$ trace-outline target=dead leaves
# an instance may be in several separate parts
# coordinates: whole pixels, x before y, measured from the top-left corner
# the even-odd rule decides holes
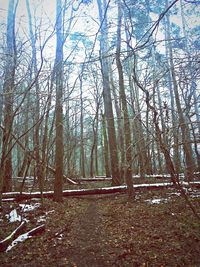
[[[46,220],[46,233],[40,237],[28,241],[6,255],[8,257],[2,259],[4,266],[30,266],[34,267],[41,266],[64,266],[68,267],[77,266],[92,266],[107,267],[111,266],[128,267],[147,267],[156,266],[161,267],[190,266],[199,264],[200,260],[200,247],[199,224],[193,218],[182,201],[177,195],[173,196],[173,201],[157,205],[150,205],[144,200],[156,197],[165,197],[169,190],[156,192],[141,192],[138,200],[127,204],[126,195],[119,195],[108,198],[95,199],[95,195],[92,199],[69,199],[60,205],[49,200],[45,200],[45,215],[40,211],[34,213],[34,221],[41,216],[45,216]],[[23,255],[20,260],[18,254]],[[194,203],[198,204],[196,198]]]

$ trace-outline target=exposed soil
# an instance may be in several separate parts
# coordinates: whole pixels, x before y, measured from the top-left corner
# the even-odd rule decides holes
[[[200,266],[200,224],[194,216],[181,197],[177,195],[173,189],[146,192],[148,191],[137,192],[135,200],[128,202],[126,194],[118,194],[106,196],[96,196],[73,198],[68,198],[61,204],[48,200],[44,200],[44,208],[37,208],[32,211],[23,212],[19,207],[19,203],[14,203],[11,208],[9,203],[5,204],[0,223],[0,239],[6,237],[20,222],[10,223],[4,215],[16,207],[18,214],[22,215],[28,220],[27,227],[27,231],[42,223],[42,219],[46,221],[46,231],[42,234],[31,238],[19,244],[7,252],[0,253],[0,266],[9,267],[22,267],[27,266],[36,267],[40,266],[95,267],[117,266],[121,267],[126,266],[167,266],[171,267],[176,266]],[[190,198],[197,211],[200,213],[200,197],[198,197],[199,192],[195,192],[196,197]],[[154,199],[154,204],[150,201]],[[160,198],[162,201],[158,204]],[[32,199],[31,203],[35,203]]]

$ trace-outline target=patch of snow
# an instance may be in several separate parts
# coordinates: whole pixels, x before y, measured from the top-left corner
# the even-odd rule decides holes
[[[169,195],[177,196],[181,196],[181,193],[177,192],[173,192],[171,193],[166,193]]]
[[[20,192],[5,192],[7,193],[3,193],[3,196],[8,196],[13,195],[13,193],[17,194],[15,195],[20,195]]]
[[[200,198],[200,194],[192,194],[191,197],[194,198]]]
[[[51,213],[55,212],[55,210],[49,210],[51,211],[47,211],[46,214],[47,215]]]
[[[139,187],[150,187],[148,186],[153,187],[157,186],[155,187],[164,186],[168,186],[173,184],[171,182],[167,182],[165,183],[161,183],[147,184],[140,184],[134,185],[132,186],[136,188]]]
[[[19,205],[24,212],[27,212],[32,211],[37,208],[40,207],[41,204],[40,203],[37,203],[33,204],[19,204]]]
[[[46,222],[47,215],[55,212],[55,210],[52,210],[45,212],[45,215],[41,215],[38,219],[37,222]]]
[[[162,198],[163,199],[157,198],[159,199],[153,199],[145,200],[145,202],[147,202],[151,204],[159,204],[163,202],[165,203],[169,200],[168,199]]]
[[[44,215],[40,216],[37,220],[37,222],[46,222],[46,217],[47,216]]]
[[[63,236],[62,232],[61,234],[58,234],[57,232],[56,236],[57,234],[57,239],[60,240],[62,240]]]
[[[11,202],[15,201],[15,198],[5,198],[7,199],[2,199],[2,202]]]
[[[17,214],[17,210],[15,209],[13,210],[7,215],[6,216],[8,219],[10,223],[18,221],[21,222],[21,216]]]
[[[137,200],[139,200],[141,196],[140,195],[136,195],[135,198]]]
[[[6,251],[7,253],[9,251],[19,243],[24,241],[28,239],[29,238],[31,237],[27,234],[29,233],[24,233],[26,234],[23,234],[17,237],[11,244],[12,245],[9,245]]]

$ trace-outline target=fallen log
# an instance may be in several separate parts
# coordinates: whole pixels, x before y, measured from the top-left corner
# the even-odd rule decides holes
[[[112,181],[112,178],[110,177],[98,177],[92,178],[94,177],[90,178],[77,178],[76,181],[83,182],[91,182],[106,181]]]
[[[33,236],[40,234],[45,231],[45,224],[43,224],[27,232],[20,235],[14,240],[8,245],[10,246],[7,246],[6,250],[3,251],[9,251],[15,246],[19,243],[24,241],[32,237]]]
[[[45,224],[41,224],[43,225],[38,226],[35,228],[34,228],[26,233],[25,234],[30,237],[43,233],[45,230]]]
[[[100,188],[86,189],[68,190],[64,190],[63,193],[63,197],[77,196],[86,195],[107,194],[118,193],[122,193],[127,191],[127,185],[123,185],[121,186],[108,187]],[[21,192],[9,192],[7,193],[3,193],[3,200],[6,201],[6,199],[13,199],[13,197],[16,201],[20,201],[26,199],[38,198],[42,197],[40,192],[35,192],[29,193],[25,192],[19,193]],[[171,182],[166,183],[143,184],[137,184],[133,185],[134,189],[137,190],[141,190],[145,189],[150,190],[154,190],[174,187],[173,183]],[[188,184],[187,182],[183,182],[182,185],[185,186],[190,186],[200,188],[200,182],[192,182]],[[55,192],[51,191],[47,191],[49,192],[43,192],[43,197],[46,198],[53,198]]]
[[[18,236],[24,231],[26,224],[26,223],[24,220],[11,234],[4,239],[5,240],[0,241],[0,252],[4,252],[7,248],[17,237]]]
[[[113,179],[111,177],[101,176],[94,176],[96,177],[82,178],[75,178],[76,181],[83,182],[81,181],[85,182],[89,182],[102,181],[109,181]],[[151,175],[146,175],[142,178],[149,179],[165,179],[169,180],[171,179],[171,175],[169,174],[153,174]],[[132,178],[135,179],[141,179],[142,177],[142,176],[138,174],[139,175],[133,175]],[[185,174],[181,173],[179,174],[179,178],[184,179],[184,175]],[[195,176],[198,177],[199,173],[194,173]]]

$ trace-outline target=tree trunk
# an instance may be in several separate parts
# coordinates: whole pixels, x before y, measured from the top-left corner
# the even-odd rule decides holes
[[[171,72],[170,71],[167,75],[167,78],[170,96],[170,102],[171,108],[170,106],[171,111],[172,121],[172,125],[173,143],[174,141],[173,150],[173,160],[176,173],[179,173],[180,171],[180,167],[181,167],[179,151],[178,142],[179,129],[177,128],[178,122],[177,115],[176,117],[175,105],[174,94],[171,81],[172,80],[171,76]],[[168,69],[170,70],[169,54],[169,50],[168,41],[170,37],[168,30],[167,32],[167,27],[166,25],[167,23],[165,19],[165,39],[166,39],[165,43],[166,51],[167,65]]]
[[[180,0],[181,14],[182,25],[184,37],[185,39],[185,47],[186,51],[189,61],[189,68],[190,84],[185,83],[187,87],[191,87],[189,89],[189,93],[193,95],[192,96],[194,101],[194,108],[196,120],[197,136],[200,136],[200,109],[198,103],[199,103],[197,93],[198,95],[197,87],[197,83],[194,77],[193,78],[194,66],[193,68],[191,63],[192,61],[188,40],[189,42],[189,39],[186,28],[186,21],[184,13],[183,2],[184,1]],[[197,142],[195,141],[194,145],[195,147],[196,158],[197,158],[198,171],[200,171],[200,151],[199,153]],[[196,139],[194,127],[189,117],[188,119],[190,122],[194,138],[194,140]]]
[[[56,90],[56,96],[55,117],[56,137],[55,160],[55,171],[54,194],[54,201],[62,201],[63,181],[63,152],[64,154],[63,145],[63,90],[63,31],[62,33],[63,27],[63,23],[62,14],[63,12],[62,7],[61,0],[57,0],[56,9],[56,49],[55,68]]]
[[[12,138],[11,134],[13,122],[13,97],[14,91],[15,69],[16,62],[15,33],[15,16],[17,5],[17,1],[13,0],[10,0],[8,8],[7,25],[6,43],[7,47],[7,61],[5,64],[5,74],[3,86],[4,102],[4,108],[3,112],[4,118],[4,124],[3,137],[1,157],[0,168],[0,193],[12,190],[12,179],[11,181],[12,175]]]
[[[140,175],[143,179],[146,173],[147,174],[151,174],[152,172],[152,166],[151,159],[149,151],[149,135],[148,133],[146,138],[145,135],[144,128],[142,124],[141,110],[139,98],[139,89],[137,85],[134,81],[132,77],[133,76],[133,72],[132,70],[133,68],[137,69],[137,60],[135,60],[133,64],[132,62],[133,62],[129,57],[128,62],[128,66],[127,70],[128,74],[128,79],[130,91],[131,103],[132,111],[133,115],[132,115],[134,119],[132,120],[133,134],[133,138],[136,145],[133,154],[138,156],[138,162]],[[146,128],[147,133],[149,130],[149,126],[148,128],[149,123],[148,116],[148,110],[147,108],[146,115],[147,113],[146,120]],[[129,39],[128,32],[125,27],[126,34],[126,38],[127,44],[129,43]],[[128,44],[127,49],[130,53],[130,48]],[[135,170],[136,168],[136,163],[134,162],[133,162]],[[128,19],[124,14],[126,20]]]
[[[129,118],[128,109],[126,99],[123,70],[120,57],[121,49],[121,31],[122,15],[121,2],[122,1],[118,0],[118,16],[117,37],[117,43],[116,58],[116,62],[118,71],[119,83],[120,96],[122,105],[123,115],[124,128],[125,140],[125,152],[126,158],[125,177],[128,189],[128,194],[130,198],[133,197],[133,190],[132,169],[132,149],[131,134]]]
[[[121,179],[123,179],[124,181],[125,169],[125,156],[124,137],[123,128],[122,113],[120,107],[120,98],[117,94],[116,89],[116,87],[114,83],[112,71],[110,64],[109,63],[110,71],[109,69],[110,76],[110,80],[111,88],[114,99],[115,109],[117,117],[117,137],[119,152],[120,152],[119,159],[120,173]]]
[[[104,161],[105,171],[106,173],[106,177],[110,177],[111,175],[110,171],[109,156],[108,157],[109,152],[107,136],[106,125],[105,115],[103,113],[102,115],[102,127],[103,143],[103,147]]]
[[[82,72],[79,77],[80,83],[80,124],[81,140],[81,148],[80,146],[81,154],[80,162],[81,170],[81,175],[83,178],[86,177],[85,166],[85,153],[84,136],[84,131],[83,114],[83,87],[82,89],[83,83],[83,69],[84,69],[82,66]]]
[[[193,154],[191,146],[191,142],[190,137],[189,128],[182,109],[179,94],[174,65],[173,58],[173,53],[171,45],[170,41],[169,43],[168,41],[169,53],[170,69],[172,78],[174,94],[179,118],[179,123],[182,135],[182,140],[185,157],[186,167],[186,178],[188,181],[193,179],[194,169],[195,166],[192,154]],[[169,38],[168,40],[170,40],[170,23],[169,16],[170,15],[166,14],[167,28],[167,30]],[[166,0],[166,3],[168,7],[168,0]]]
[[[100,49],[100,53],[101,67],[103,82],[103,93],[104,105],[106,120],[107,118],[108,136],[110,153],[111,167],[112,179],[112,183],[113,185],[117,185],[121,184],[120,174],[119,173],[118,152],[116,138],[115,126],[114,119],[112,104],[111,94],[111,90],[109,80],[109,72],[108,61],[105,56],[106,56],[107,50],[107,26],[108,28],[106,17],[106,12],[104,12],[104,18],[103,16],[103,12],[101,0],[97,0],[99,12],[100,23],[102,24],[101,28]],[[104,11],[106,11],[106,5],[104,1]]]
[[[32,17],[30,7],[29,0],[26,0],[27,11],[28,15],[29,23],[29,30],[31,42],[32,52],[32,63],[33,73],[35,81],[35,104],[34,121],[35,125],[34,132],[34,139],[33,137],[34,143],[34,150],[36,161],[36,176],[39,182],[40,191],[42,196],[44,179],[43,174],[43,170],[41,164],[41,159],[40,150],[41,146],[40,141],[40,128],[41,122],[39,122],[40,120],[40,88],[38,79],[37,75],[38,71],[37,67],[36,46],[36,38],[33,32],[32,24]],[[31,71],[31,77],[32,75],[32,69]]]
[[[0,86],[0,124],[2,124],[3,109],[3,89],[1,84]],[[0,138],[1,136],[1,131],[0,133]],[[1,150],[1,146],[0,148]]]

